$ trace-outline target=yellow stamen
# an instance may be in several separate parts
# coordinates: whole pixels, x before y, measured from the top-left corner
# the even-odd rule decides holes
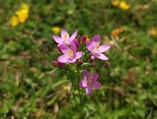
[[[100,52],[100,49],[98,47],[97,52]]]
[[[95,45],[98,49],[99,44],[100,43],[95,43]]]
[[[74,58],[74,54],[72,50],[70,48],[68,51],[68,55],[70,58]]]
[[[95,47],[93,50],[94,53],[97,53],[97,49]]]
[[[94,86],[92,84],[92,82],[91,78],[89,78],[87,79],[87,83],[90,87]]]
[[[64,34],[63,37],[64,40],[66,40],[68,36],[66,35],[68,34]]]

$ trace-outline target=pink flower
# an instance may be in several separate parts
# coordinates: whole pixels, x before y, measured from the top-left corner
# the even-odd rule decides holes
[[[76,60],[80,58],[80,56],[81,58],[83,53],[81,52],[76,52],[77,50],[76,45],[73,43],[71,43],[71,48],[67,47],[69,46],[65,44],[61,44],[59,47],[60,49],[63,54],[64,55],[62,55],[58,57],[58,61],[62,63],[72,63],[76,62]]]
[[[57,36],[58,35],[53,35],[53,39],[56,40],[54,41],[58,43],[58,47],[59,46],[62,44],[70,45],[72,42],[77,43],[75,42],[79,42],[75,40],[77,34],[77,30],[75,30],[75,31],[72,35],[71,37],[70,37],[68,32],[64,29],[62,29],[61,32],[61,37]],[[76,43],[76,45],[77,45],[77,44]]]
[[[91,52],[93,60],[95,57],[100,59],[103,60],[108,60],[108,58],[103,54],[102,53],[108,50],[109,50],[110,46],[108,45],[100,45],[100,35],[95,35],[92,39],[87,41],[86,44],[87,49]]]
[[[101,86],[101,84],[97,81],[99,76],[98,73],[93,73],[95,74],[90,75],[88,71],[85,71],[81,74],[83,74],[83,77],[84,79],[80,81],[79,86],[82,88],[86,88],[86,94],[88,95],[92,93],[92,88],[95,87],[93,88],[99,89]]]

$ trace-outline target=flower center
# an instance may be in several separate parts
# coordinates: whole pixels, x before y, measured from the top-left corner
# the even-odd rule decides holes
[[[64,43],[68,45],[70,44],[68,40],[64,40]]]
[[[92,51],[95,53],[99,52],[98,51],[97,47],[96,49],[95,47]]]
[[[98,48],[99,47],[99,43],[95,43],[95,47]]]
[[[74,58],[74,54],[72,50],[70,48],[68,51],[68,55],[70,58]]]
[[[94,86],[92,84],[92,82],[91,78],[87,78],[87,83],[90,87]]]
[[[66,38],[68,38],[67,34],[64,34],[63,37],[64,43],[68,45],[70,44],[68,39]]]
[[[64,41],[65,40],[69,37],[65,34],[63,36]]]

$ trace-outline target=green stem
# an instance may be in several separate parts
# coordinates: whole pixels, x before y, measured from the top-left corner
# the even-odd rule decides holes
[[[76,65],[77,75],[77,88],[79,96],[79,103],[81,103],[81,93],[79,85],[80,75],[80,71],[79,73],[80,69],[78,64]]]

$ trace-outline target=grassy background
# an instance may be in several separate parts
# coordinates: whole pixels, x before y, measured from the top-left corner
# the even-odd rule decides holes
[[[157,46],[157,0],[129,0],[127,1],[130,6],[130,9],[126,10],[111,5],[112,0],[40,0],[30,0],[26,1],[14,0],[1,1],[0,14],[0,118],[3,119],[51,119],[55,118],[78,119],[143,119],[157,119],[157,113]],[[51,73],[49,72],[54,69],[50,61],[58,59],[55,56],[56,45],[52,38],[53,33],[51,28],[55,26],[67,29],[71,34],[77,28],[79,36],[86,34],[89,38],[99,33],[101,36],[102,43],[108,43],[112,46],[107,55],[110,59],[107,63],[111,64],[109,68],[105,68],[107,62],[100,62],[98,67],[95,68],[101,75],[100,81],[103,86],[100,90],[95,90],[91,96],[84,96],[84,102],[80,105],[76,104],[69,94],[70,91],[66,88],[69,84],[63,75],[58,75],[57,72]],[[15,27],[11,27],[9,23],[10,18],[19,7],[21,3],[27,3],[30,7],[29,17],[26,22]],[[111,34],[115,28],[122,29],[122,32],[115,38],[111,37]],[[152,29],[156,29],[156,34],[152,33]],[[77,90],[75,94],[77,97]],[[62,74],[65,72],[59,72]]]

